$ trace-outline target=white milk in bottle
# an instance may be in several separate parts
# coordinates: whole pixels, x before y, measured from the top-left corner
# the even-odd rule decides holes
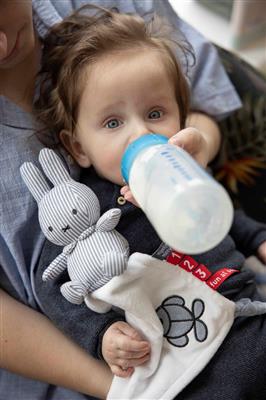
[[[209,250],[221,242],[230,229],[233,217],[233,209],[231,201],[225,189],[219,184],[185,151],[181,148],[168,143],[168,138],[164,136],[155,134],[147,134],[137,139],[128,146],[123,156],[121,167],[123,178],[128,183],[133,195],[162,240],[173,249],[188,254],[198,254]]]

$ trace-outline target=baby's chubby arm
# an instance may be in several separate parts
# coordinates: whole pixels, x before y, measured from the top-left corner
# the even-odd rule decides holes
[[[235,242],[237,249],[241,251],[247,258],[252,255],[256,255],[265,265],[266,263],[266,224],[255,220],[249,216],[245,214],[244,210],[240,209],[236,209],[234,213],[234,217],[230,232],[230,234]]]
[[[221,136],[219,127],[215,120],[209,116],[205,114],[197,112],[191,112],[188,116],[186,123],[186,127],[169,139],[169,143],[180,146],[186,150],[196,161],[205,168],[211,160],[212,161],[218,152],[221,142]]]
[[[257,256],[266,266],[266,241],[262,242],[264,243],[261,243],[257,250]]]
[[[138,366],[149,360],[150,356],[150,346],[135,329],[125,322],[121,321],[117,321],[108,328],[105,333],[102,340],[102,354],[104,359],[108,364],[112,372],[119,377],[129,377],[134,371],[134,367]]]

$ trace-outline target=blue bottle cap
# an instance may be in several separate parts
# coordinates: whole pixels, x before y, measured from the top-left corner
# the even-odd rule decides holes
[[[150,133],[142,136],[137,139],[128,145],[123,155],[121,163],[121,172],[124,180],[127,184],[129,180],[129,173],[132,165],[135,159],[139,152],[145,148],[150,146],[163,144],[167,143],[169,138],[165,136],[158,134]]]

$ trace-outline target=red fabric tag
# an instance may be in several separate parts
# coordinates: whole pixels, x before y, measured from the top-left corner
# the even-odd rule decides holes
[[[225,281],[228,277],[237,272],[239,272],[238,270],[230,268],[224,268],[215,272],[206,282],[206,284],[215,290]]]
[[[211,273],[205,265],[201,264],[193,270],[192,274],[202,281],[206,281],[211,275]]]
[[[204,264],[200,264],[194,259],[190,256],[184,254],[173,250],[167,257],[166,261],[174,265],[179,265],[180,267],[188,272],[192,272],[193,275],[202,281],[204,281],[210,287],[215,290],[230,276],[234,273],[239,272],[238,270],[230,268],[223,268],[217,271],[212,275],[211,271]]]
[[[198,262],[191,257],[186,255],[185,255],[181,261],[180,263],[179,261],[179,266],[189,272],[193,271],[198,265]]]
[[[167,256],[166,261],[174,265],[180,264],[179,263],[182,259],[184,255],[185,254],[180,253],[176,251],[171,251],[171,253]]]

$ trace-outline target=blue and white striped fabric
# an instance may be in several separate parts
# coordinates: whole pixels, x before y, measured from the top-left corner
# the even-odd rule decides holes
[[[105,284],[113,277],[122,274],[126,268],[129,251],[129,247],[126,239],[114,229],[118,223],[122,212],[118,209],[109,210],[100,217],[100,205],[97,197],[89,187],[73,180],[66,169],[63,163],[53,150],[45,148],[40,151],[39,160],[45,174],[54,185],[51,189],[42,173],[32,162],[25,162],[20,169],[22,177],[38,204],[40,225],[44,234],[49,240],[57,245],[65,246],[62,253],[47,267],[43,274],[43,281],[54,279],[67,268],[71,280],[61,285],[61,292],[66,299],[75,304],[81,304],[89,293],[99,288]]]

